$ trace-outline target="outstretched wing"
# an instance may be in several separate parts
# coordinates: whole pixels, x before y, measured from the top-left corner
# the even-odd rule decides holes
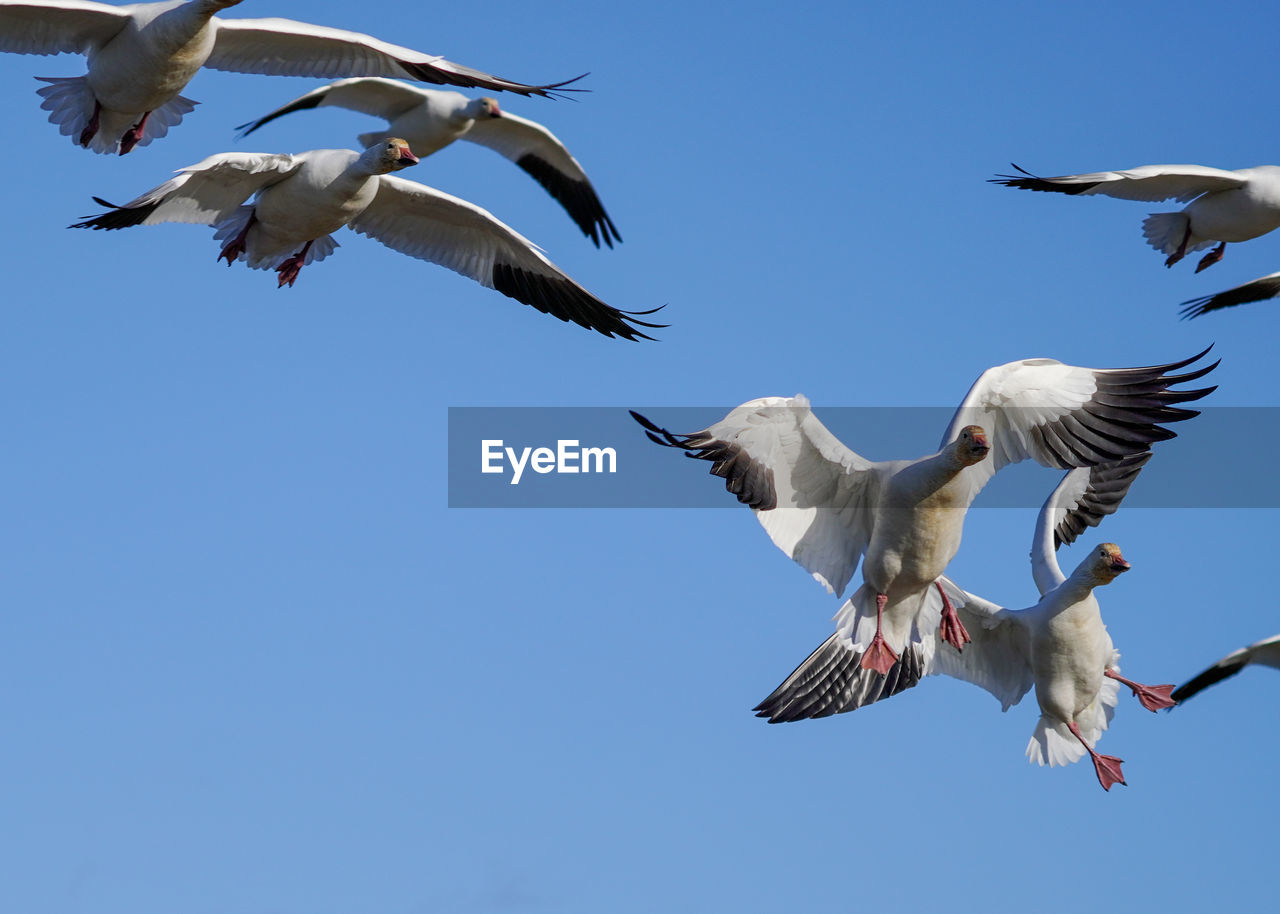
[[[424,91],[398,80],[378,77],[363,77],[338,80],[302,95],[258,119],[237,126],[238,137],[243,138],[275,119],[294,112],[324,106],[334,106],[392,120],[424,102]]]
[[[1187,201],[1207,192],[1237,188],[1247,183],[1247,176],[1237,172],[1198,165],[1148,165],[1126,170],[1050,177],[1039,177],[1012,164],[1022,175],[1000,175],[989,182],[1022,189],[1078,195],[1097,194],[1134,201],[1157,202],[1169,199]]]
[[[385,174],[380,179],[377,195],[368,208],[349,224],[351,228],[405,254],[444,266],[545,313],[610,336],[651,339],[637,327],[654,328],[664,326],[640,320],[634,315],[653,312],[623,312],[604,303],[571,279],[542,254],[538,247],[478,206],[426,186]]]
[[[181,169],[176,177],[119,207],[95,197],[95,201],[104,206],[112,207],[111,211],[75,224],[70,227],[110,230],[169,222],[212,225],[220,221],[255,192],[292,174],[301,165],[302,157],[284,154],[244,153],[225,153],[212,156],[194,165]]]
[[[205,65],[216,69],[259,74],[319,77],[383,76],[418,80],[430,83],[512,92],[523,95],[550,96],[553,89],[561,89],[573,80],[543,85],[530,85],[514,82],[431,55],[385,42],[361,33],[279,18],[247,19],[224,19],[215,17],[212,21],[216,38],[214,49]]]
[[[1264,276],[1222,292],[1191,299],[1182,303],[1180,313],[1183,319],[1188,319],[1198,317],[1209,312],[1235,306],[1274,298],[1280,295],[1280,272]]]
[[[956,412],[943,438],[943,445],[953,442],[967,425],[982,425],[992,445],[991,457],[966,469],[974,497],[992,476],[1003,467],[1030,458],[1047,467],[1062,469],[1111,463],[1148,450],[1152,443],[1177,436],[1164,425],[1194,417],[1199,412],[1175,406],[1202,398],[1215,389],[1171,390],[1174,385],[1194,381],[1211,372],[1218,362],[1183,374],[1170,374],[1205,356],[1207,349],[1187,360],[1162,365],[1124,369],[1094,369],[1067,365],[1052,359],[1028,359],[988,369],[979,377]]]
[[[120,31],[131,17],[128,7],[111,6],[86,0],[46,0],[42,2],[0,2],[0,52],[48,55],[63,53],[86,53],[90,48],[100,46]]]
[[[556,136],[539,123],[503,112],[499,117],[478,118],[461,138],[491,148],[530,174],[552,196],[561,204],[585,235],[599,248],[601,240],[610,247],[621,238],[581,166]]]
[[[821,644],[768,696],[753,709],[758,717],[766,718],[770,724],[825,717],[854,710],[900,693],[914,686],[927,674],[921,646],[912,642],[905,646],[898,661],[883,675],[861,667],[862,653],[848,635],[838,631]]]
[[[1275,635],[1234,651],[1174,690],[1171,697],[1177,702],[1183,702],[1204,689],[1234,675],[1250,664],[1258,664],[1280,669],[1280,635]]]
[[[929,673],[947,675],[976,685],[988,691],[1001,702],[1003,711],[1018,703],[1035,683],[1031,663],[1029,634],[1017,613],[963,590],[945,575],[937,580],[946,591],[972,640],[960,652],[946,642],[938,643]],[[934,588],[930,588],[930,598],[940,601]]]
[[[868,461],[842,444],[812,413],[807,399],[799,395],[793,398],[764,398],[742,404],[709,428],[690,434],[674,434],[632,411],[654,442],[688,451],[690,457],[711,461],[713,474],[726,479],[726,489],[751,508],[776,545],[814,576],[828,591],[840,596],[851,578],[871,536],[883,465]]]
[[[1033,577],[1042,596],[1066,579],[1057,561],[1056,550],[1063,543],[1070,544],[1088,527],[1097,526],[1103,518],[1115,512],[1142,468],[1151,457],[1149,450],[1117,462],[1091,467],[1074,469],[1068,472],[1043,505],[1037,519],[1031,550]]]

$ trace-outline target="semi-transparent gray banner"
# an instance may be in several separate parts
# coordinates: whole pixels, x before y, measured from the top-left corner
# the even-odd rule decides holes
[[[528,507],[738,507],[735,497],[725,491],[723,480],[709,475],[710,462],[687,459],[682,451],[653,444],[629,414],[631,408],[676,434],[694,433],[724,418],[733,407],[449,407],[448,415],[448,505],[457,508]],[[1199,417],[1169,425],[1178,438],[1153,444],[1154,455],[1134,484],[1125,504],[1134,507],[1215,508],[1280,507],[1280,475],[1275,472],[1276,455],[1280,454],[1280,408],[1264,407],[1205,408]],[[813,412],[842,443],[869,460],[911,459],[936,452],[955,407],[818,407]],[[1028,461],[1001,471],[979,497],[974,507],[1039,507],[1063,474]]]

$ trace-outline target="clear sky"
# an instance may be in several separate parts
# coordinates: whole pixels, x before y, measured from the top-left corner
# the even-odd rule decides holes
[[[747,398],[804,392],[816,406],[953,406],[984,367],[1036,355],[1105,368],[1171,361],[1216,342],[1215,406],[1275,406],[1276,306],[1262,304],[1179,323],[1177,302],[1280,269],[1280,235],[1229,247],[1223,263],[1194,276],[1194,257],[1170,271],[1140,237],[1142,216],[1165,205],[1016,192],[984,183],[1012,162],[1046,175],[1184,161],[1232,168],[1277,161],[1275,12],[1270,4],[1029,5],[692,3],[305,4],[248,0],[231,15],[280,15],[362,30],[522,81],[550,81],[592,71],[576,101],[500,100],[557,132],[585,166],[626,242],[597,252],[531,179],[487,150],[460,143],[403,174],[489,207],[600,297],[623,309],[666,305],[660,343],[607,340],[346,231],[332,257],[278,292],[271,274],[218,264],[209,228],[170,225],[110,233],[66,230],[101,197],[120,203],[213,152],[345,146],[377,122],[336,108],[297,113],[234,145],[232,129],[320,83],[204,71],[184,92],[203,104],[165,139],[120,159],[88,154],[46,122],[32,77],[81,74],[81,59],[0,55],[6,214],[2,231],[0,622],[0,909],[27,914],[262,914],[879,910],[1257,910],[1274,904],[1278,676],[1256,669],[1157,717],[1126,694],[1100,749],[1124,759],[1129,785],[1103,793],[1088,765],[1035,769],[1022,756],[1038,713],[1031,697],[1005,715],[984,691],[942,678],[869,709],[820,721],[769,727],[749,712],[828,633],[837,605],[725,494],[723,509],[449,509],[446,479],[447,408],[467,405],[638,407],[660,422],[701,406],[707,423]],[[1118,541],[1134,570],[1098,595],[1126,673],[1141,682],[1180,682],[1229,650],[1280,630],[1273,576],[1277,509],[1124,509],[1085,542]],[[950,574],[966,588],[1013,607],[1035,601],[1026,555],[1036,508],[975,510]],[[1211,441],[1192,421],[1159,451],[1199,447],[1207,474],[1229,473],[1252,439]],[[927,422],[905,451],[851,438],[847,444],[872,459],[933,451],[942,428]],[[633,453],[717,490],[704,465],[642,447]]]

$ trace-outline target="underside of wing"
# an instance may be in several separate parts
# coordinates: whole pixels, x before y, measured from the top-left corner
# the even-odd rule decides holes
[[[1198,165],[1149,165],[1126,170],[1050,177],[1040,177],[1013,165],[1022,175],[1001,175],[990,182],[1020,189],[1076,195],[1095,194],[1136,201],[1157,202],[1169,199],[1185,202],[1207,192],[1232,189],[1245,185],[1246,176],[1231,171]]]
[[[223,153],[181,170],[176,177],[119,207],[95,197],[97,203],[111,208],[109,212],[75,224],[71,227],[110,230],[169,222],[211,225],[221,220],[258,190],[289,175],[300,166],[299,158],[288,154]]]
[[[238,137],[243,138],[268,123],[287,114],[323,106],[334,106],[391,120],[424,101],[422,92],[410,85],[391,79],[375,77],[366,77],[339,80],[311,91],[257,119],[237,126]]]
[[[653,312],[627,312],[616,309],[597,298],[559,269],[537,247],[482,208],[429,187],[388,175],[380,177],[378,194],[366,210],[350,223],[351,228],[407,255],[441,265],[563,321],[570,321],[608,336],[652,339],[639,329],[666,326],[645,321],[636,316]]]
[[[1225,657],[1174,690],[1171,697],[1177,702],[1183,702],[1201,691],[1236,674],[1246,666],[1252,664],[1258,664],[1280,669],[1280,635],[1276,635],[1235,651]]]
[[[1205,356],[1207,349],[1188,359],[1163,365],[1126,369],[1095,369],[1066,365],[1051,359],[1029,359],[989,369],[980,376],[957,411],[943,438],[944,445],[955,440],[967,425],[981,425],[991,442],[992,456],[966,470],[976,492],[1002,467],[1030,458],[1047,467],[1063,469],[1117,462],[1147,451],[1153,443],[1177,437],[1166,425],[1196,416],[1199,412],[1178,406],[1207,396],[1215,387],[1174,390],[1175,385],[1189,383],[1205,376],[1217,366],[1218,362],[1181,374],[1173,373]]]
[[[48,55],[63,53],[86,53],[90,48],[102,45],[122,29],[129,19],[129,9],[83,0],[49,0],[49,2],[21,2],[0,4],[0,52]]]
[[[1222,292],[1191,299],[1182,303],[1180,312],[1181,318],[1188,319],[1198,317],[1209,312],[1240,305],[1274,298],[1280,294],[1280,272],[1264,276]]]
[[[361,33],[279,18],[262,19],[216,19],[216,44],[205,66],[238,72],[325,78],[367,76],[397,77],[438,84],[512,92],[523,95],[551,95],[553,90],[576,91],[563,88],[572,80],[539,86],[514,82],[431,55],[385,42]]]
[[[1003,711],[1018,703],[1035,683],[1030,663],[1030,642],[1027,630],[1015,613],[961,589],[944,575],[939,581],[968,631],[971,641],[959,652],[948,642],[938,643],[929,673],[946,675],[979,686],[992,694],[1001,703]],[[930,588],[928,600],[941,604],[936,588]]]
[[[860,665],[862,653],[847,636],[837,632],[811,653],[783,683],[753,709],[758,717],[767,718],[770,724],[825,717],[854,710],[900,693],[916,685],[926,674],[922,648],[915,644],[908,645],[897,662],[883,676]]]
[[[870,539],[879,484],[876,466],[843,445],[814,417],[804,396],[789,398],[767,398],[744,403],[712,427],[690,434],[674,434],[632,412],[656,443],[685,450],[691,457],[712,462],[711,474],[725,478],[727,490],[752,509],[776,545],[808,571],[832,593],[841,594],[851,578]]]
[[[561,204],[583,233],[599,247],[602,240],[609,247],[622,240],[582,167],[563,144],[547,128],[533,121],[503,112],[500,117],[478,119],[462,138],[492,149],[516,164],[530,175],[555,199]]]

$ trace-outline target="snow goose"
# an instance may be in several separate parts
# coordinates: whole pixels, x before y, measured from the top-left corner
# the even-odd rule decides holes
[[[1194,318],[1213,311],[1249,303],[1266,300],[1280,296],[1280,272],[1264,276],[1222,292],[1196,298],[1183,302],[1180,313],[1184,319]]]
[[[1203,398],[1215,388],[1174,391],[1171,386],[1204,377],[1217,363],[1182,374],[1169,374],[1201,358],[1208,349],[1188,360],[1144,368],[1098,370],[1067,365],[1052,359],[1029,359],[991,368],[979,377],[953,417],[938,452],[913,460],[870,462],[845,446],[814,416],[804,396],[751,400],[705,430],[677,436],[633,412],[652,440],[713,462],[711,473],[726,479],[726,488],[751,508],[776,545],[839,597],[862,559],[863,586],[854,593],[845,627],[875,617],[874,633],[858,644],[862,667],[888,674],[906,643],[919,643],[927,635],[916,626],[920,604],[959,548],[965,511],[986,483],[999,468],[1030,458],[1046,466],[1063,469],[1109,463],[1146,451],[1151,443],[1176,436],[1163,424],[1192,418],[1197,412],[1174,405]],[[941,590],[940,637],[960,650],[970,636]]]
[[[329,234],[345,225],[400,252],[447,267],[538,310],[604,334],[628,339],[649,338],[636,327],[659,327],[601,302],[552,264],[536,246],[484,210],[465,201],[389,174],[419,162],[403,139],[393,138],[374,144],[362,153],[349,150],[314,150],[298,154],[222,153],[180,170],[178,176],[120,207],[94,197],[112,210],[71,227],[111,230],[170,221],[215,226],[215,239],[223,243],[218,260],[244,261],[253,269],[276,269],[279,286],[292,286],[303,266],[324,259],[339,245]]]
[[[1280,635],[1274,635],[1231,653],[1177,688],[1172,695],[1175,702],[1183,702],[1206,688],[1234,675],[1250,664],[1258,664],[1280,669]]]
[[[336,106],[383,118],[389,123],[386,129],[359,135],[361,147],[393,135],[405,138],[418,155],[425,157],[460,139],[486,146],[518,165],[542,185],[564,208],[581,230],[599,248],[601,240],[610,247],[621,238],[580,164],[548,129],[539,123],[505,112],[493,98],[470,98],[458,92],[426,89],[385,78],[368,77],[340,80],[305,94],[257,120],[239,126],[243,138],[271,121],[289,113],[324,106]]]
[[[1144,453],[1107,466],[1071,470],[1046,501],[1039,514],[1032,543],[1033,576],[1042,597],[1032,608],[1011,611],[960,589],[945,576],[939,580],[938,594],[948,595],[972,633],[972,641],[962,654],[940,645],[915,644],[886,676],[859,667],[854,632],[843,627],[820,647],[756,709],[773,723],[840,713],[894,695],[916,684],[923,675],[942,673],[976,684],[992,693],[1007,711],[1033,687],[1042,713],[1026,750],[1030,762],[1052,766],[1074,763],[1088,753],[1104,790],[1124,781],[1120,758],[1098,754],[1094,747],[1115,711],[1119,683],[1129,687],[1144,707],[1152,711],[1173,706],[1172,684],[1149,686],[1124,678],[1093,592],[1130,568],[1117,545],[1108,542],[1090,551],[1070,576],[1063,575],[1055,553],[1056,544],[1073,540],[1075,532],[1113,512],[1150,454]],[[928,589],[921,614],[924,624],[939,617],[943,597]]]
[[[1157,202],[1169,199],[1191,203],[1179,212],[1150,214],[1144,222],[1144,234],[1150,246],[1167,255],[1166,266],[1172,266],[1189,253],[1219,244],[1197,264],[1197,273],[1222,259],[1226,243],[1248,241],[1280,227],[1280,166],[1266,165],[1236,170],[1226,170],[1197,165],[1147,165],[1127,170],[1040,178],[1014,165],[1024,176],[1001,175],[990,182],[1022,189],[1078,195],[1099,194],[1135,201]]]
[[[114,6],[85,0],[0,0],[0,51],[45,55],[81,52],[89,57],[86,76],[41,79],[51,84],[39,91],[52,122],[82,145],[100,153],[125,152],[167,134],[196,104],[178,94],[202,67],[248,73],[328,78],[343,76],[393,76],[433,83],[544,95],[566,83],[537,86],[511,82],[438,57],[388,43],[360,33],[283,19],[220,19],[214,14],[242,0],[190,0]]]

